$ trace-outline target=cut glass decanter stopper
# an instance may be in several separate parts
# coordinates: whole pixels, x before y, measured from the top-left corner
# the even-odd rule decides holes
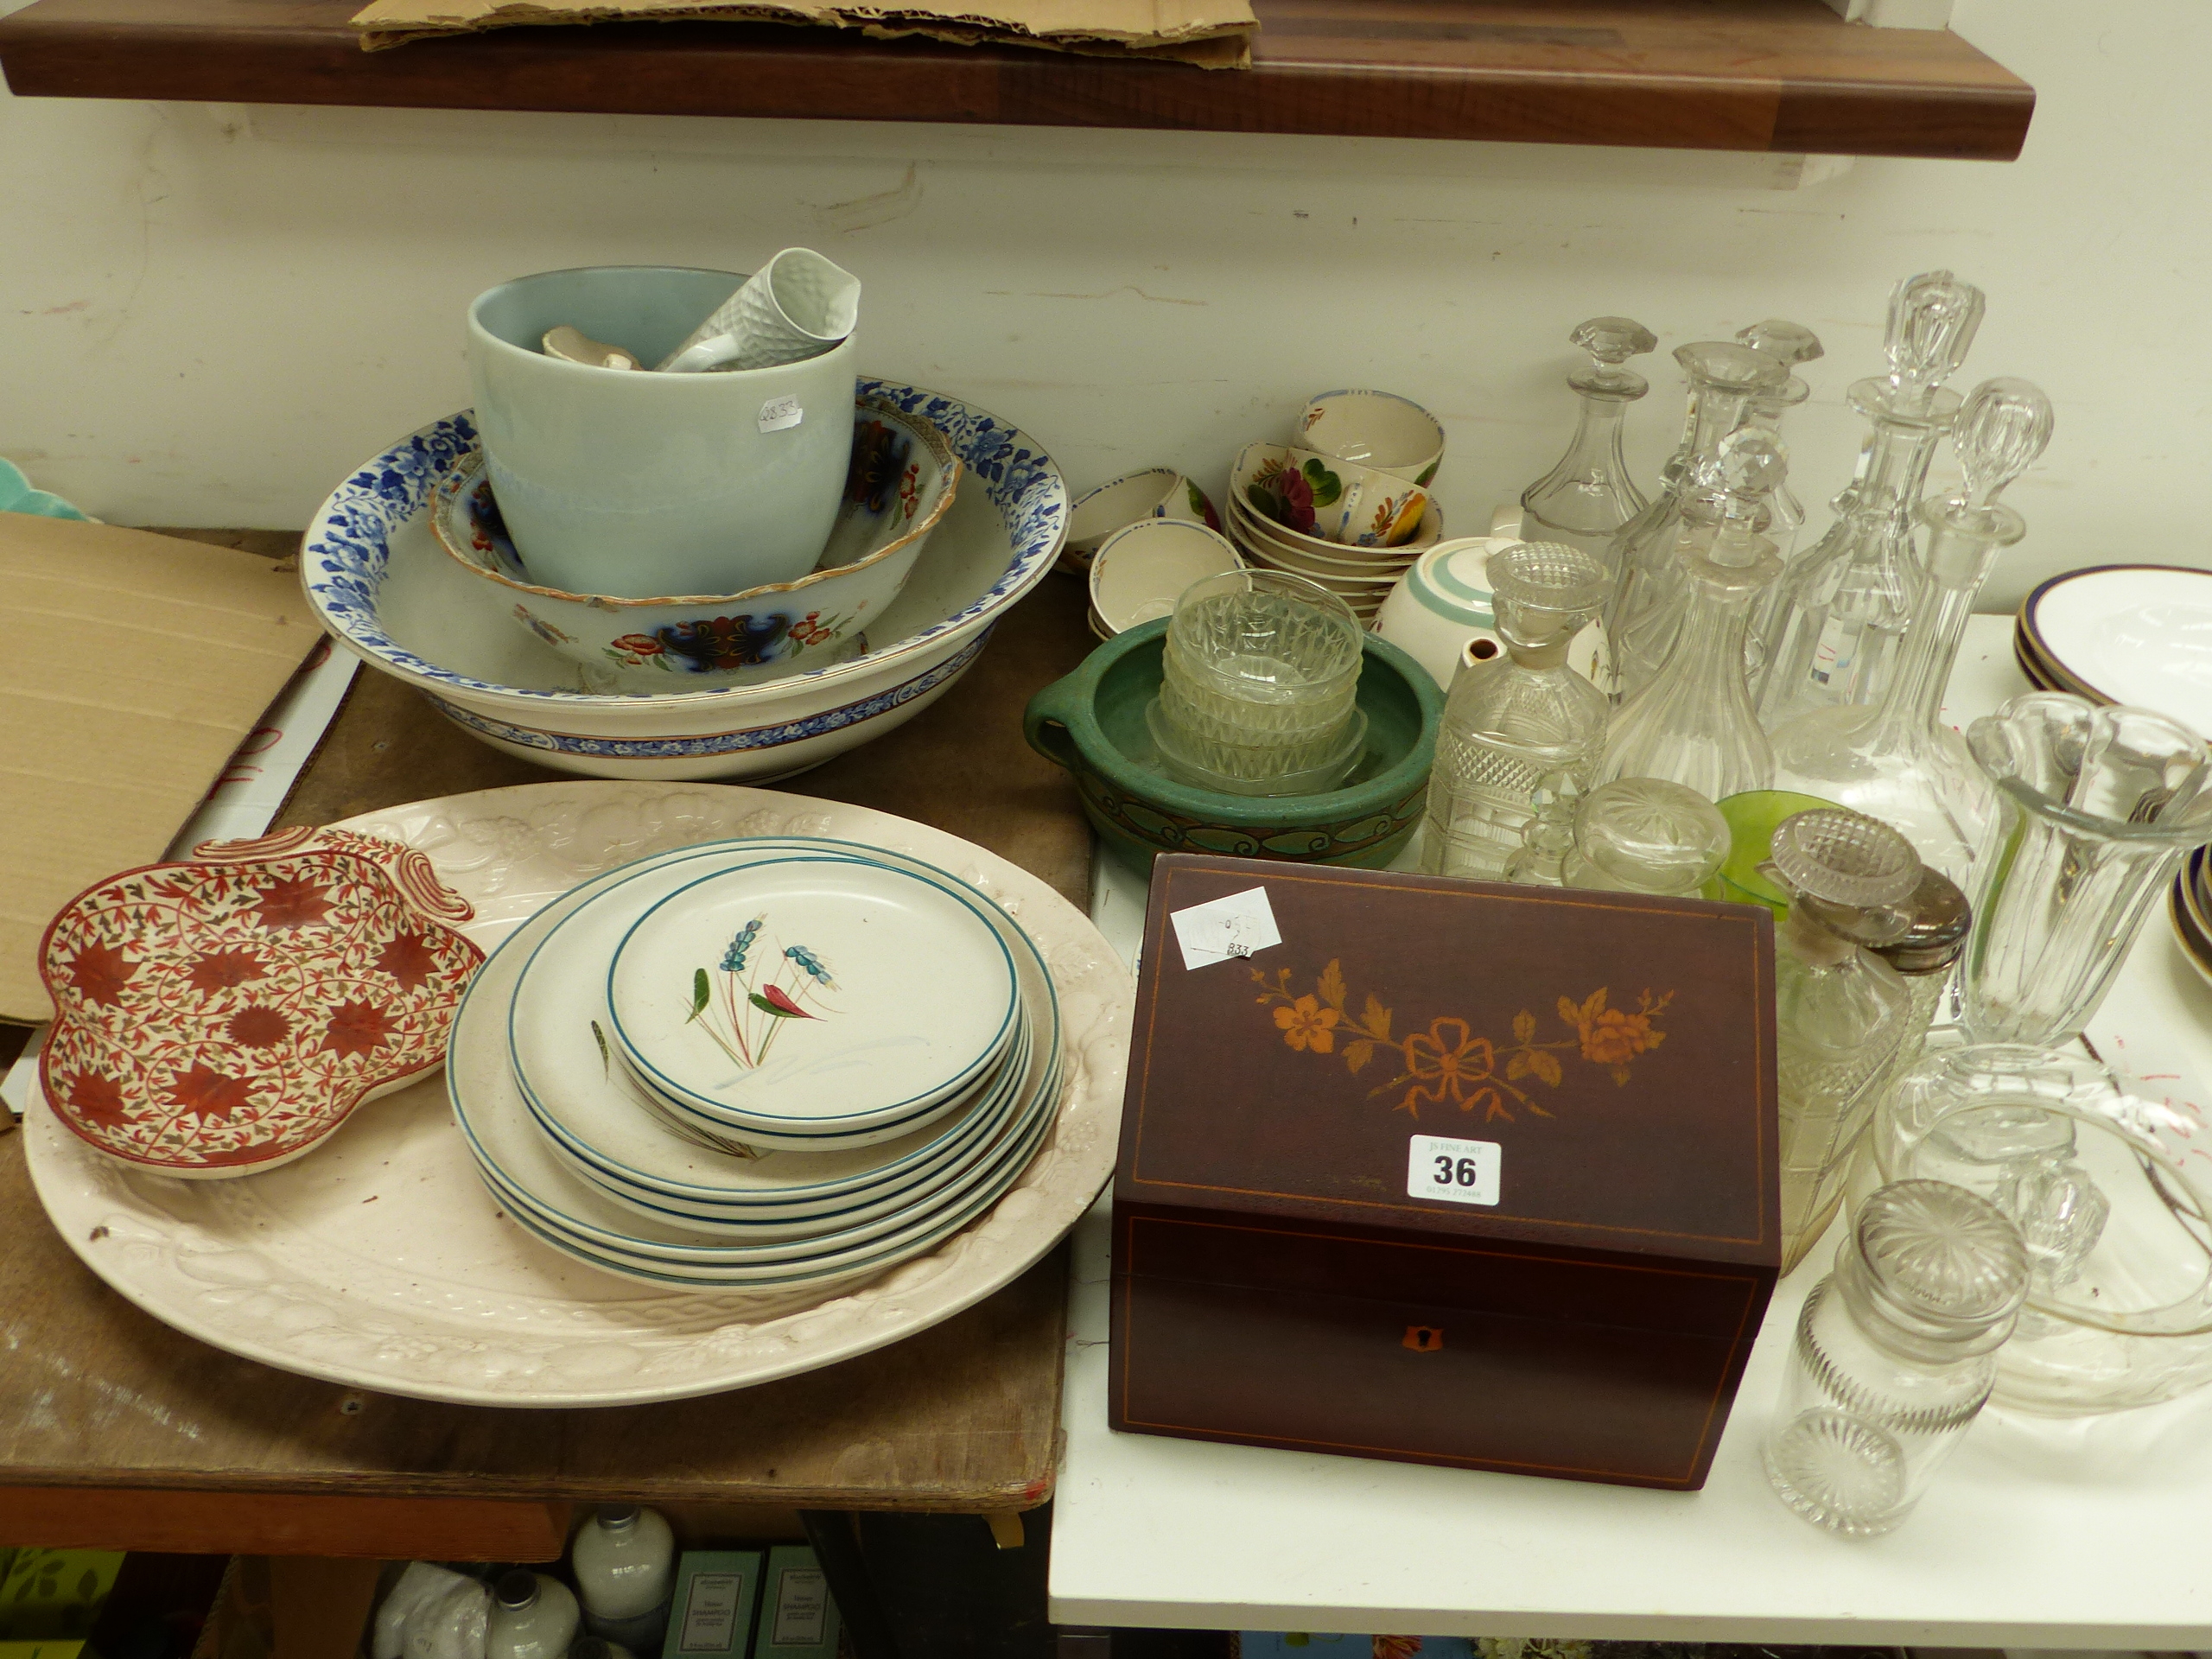
[[[1621,527],[1648,505],[1629,475],[1622,448],[1622,419],[1628,405],[1647,395],[1649,384],[1642,375],[1620,366],[1627,359],[1656,350],[1656,336],[1630,318],[1607,316],[1587,320],[1571,332],[1569,341],[1589,353],[1592,364],[1572,372],[1567,380],[1580,401],[1577,427],[1567,451],[1551,469],[1521,496],[1523,537],[1579,547],[1599,557],[1611,575],[1613,540]]]
[[[1876,707],[1849,705],[1809,710],[1777,729],[1772,737],[1777,785],[1838,802],[1890,823],[1908,836],[1924,863],[1971,892],[1973,867],[1993,805],[1989,786],[1959,734],[1942,719],[1942,699],[1975,600],[2001,549],[2021,539],[2025,522],[1996,499],[2042,453],[2053,429],[2050,400],[2024,379],[1985,381],[1964,401],[1953,426],[1953,444],[1967,481],[1965,490],[1923,503],[1920,515],[1929,533],[1910,620],[1890,684]]]
[[[1790,571],[1766,627],[1757,703],[1762,722],[1770,731],[1815,708],[1875,703],[1887,685],[1899,640],[1911,615],[1916,558],[1911,543],[1917,507],[1932,455],[1960,404],[1941,384],[1959,366],[1980,323],[1985,302],[1980,290],[1944,271],[1909,278],[1892,295],[1885,348],[1888,372],[1853,383],[1847,398],[1871,424],[1856,477],[1833,503],[1838,516],[1826,535]]]
[[[1605,635],[1612,658],[1615,683],[1605,689],[1618,697],[1628,696],[1646,685],[1665,659],[1680,627],[1689,591],[1682,547],[1685,538],[1701,540],[1711,518],[1699,518],[1696,510],[1710,487],[1699,482],[1723,442],[1746,423],[1755,397],[1781,389],[1789,377],[1786,367],[1770,354],[1738,341],[1707,341],[1685,345],[1674,353],[1691,381],[1689,417],[1681,445],[1662,469],[1662,493],[1622,528],[1612,559],[1618,587],[1605,614]]]
[[[1687,588],[1685,612],[1658,669],[1616,712],[1608,729],[1599,779],[1650,776],[1685,785],[1711,800],[1769,786],[1772,772],[1771,749],[1754,715],[1743,674],[1743,644],[1751,605],[1782,568],[1773,543],[1762,531],[1770,517],[1769,499],[1786,474],[1785,454],[1777,440],[1754,428],[1730,435],[1700,466],[1676,551]]]
[[[1523,542],[1492,552],[1486,570],[1504,654],[1463,670],[1452,685],[1440,727],[1424,830],[1424,866],[1432,874],[1497,880],[1520,846],[1539,786],[1557,773],[1567,772],[1579,787],[1591,782],[1605,734],[1608,705],[1603,694],[1565,661],[1573,636],[1592,620],[1611,588],[1609,575],[1595,554],[1567,544]]]

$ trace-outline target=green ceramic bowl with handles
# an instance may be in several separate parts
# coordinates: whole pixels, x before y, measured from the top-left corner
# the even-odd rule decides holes
[[[1172,780],[1156,767],[1144,711],[1160,687],[1166,619],[1126,631],[1094,651],[1074,672],[1038,692],[1025,711],[1025,734],[1033,748],[1071,772],[1087,816],[1108,846],[1141,866],[1165,850],[1382,868],[1402,849],[1421,822],[1444,699],[1433,677],[1406,652],[1371,634],[1363,636],[1364,659],[1357,696],[1369,720],[1366,751],[1341,788],[1313,795],[1277,798],[1236,796],[1190,787]]]

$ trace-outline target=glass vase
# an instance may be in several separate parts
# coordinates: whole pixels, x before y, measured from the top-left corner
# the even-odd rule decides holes
[[[2100,708],[2066,694],[2037,692],[2017,696],[1968,729],[1968,748],[1996,791],[1997,817],[1980,857],[1972,931],[1961,967],[1965,1027],[1976,1041],[2056,1045],[2078,1033],[2093,1016],[2127,954],[2147,908],[2188,853],[2212,840],[2212,753],[2195,733],[2161,715],[2125,706]]]

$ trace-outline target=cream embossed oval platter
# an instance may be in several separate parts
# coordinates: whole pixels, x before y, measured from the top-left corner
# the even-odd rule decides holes
[[[300,1374],[416,1398],[518,1407],[569,1408],[677,1399],[763,1382],[851,1357],[926,1329],[1003,1287],[1046,1253],[1096,1197],[1113,1167],[1134,988],[1127,969],[1088,920],[1038,878],[980,848],[928,827],[866,808],[739,786],[580,781],[512,787],[412,804],[346,820],[344,829],[390,838],[426,854],[438,879],[474,905],[477,919],[461,930],[487,950],[550,900],[583,880],[650,854],[736,836],[819,836],[910,855],[961,876],[1009,913],[1042,952],[1060,998],[1066,1040],[1061,1109],[1039,1152],[1006,1195],[945,1243],[874,1279],[819,1292],[666,1291],[602,1273],[551,1250],[506,1215],[479,1179],[437,1075],[363,1108],[310,1157],[243,1181],[183,1182],[135,1173],[85,1148],[39,1100],[24,1119],[30,1173],[62,1237],[108,1285],[157,1319],[223,1350]]]

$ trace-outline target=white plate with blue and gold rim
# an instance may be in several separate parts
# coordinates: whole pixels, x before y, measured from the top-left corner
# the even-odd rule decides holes
[[[1012,1038],[1020,1002],[1012,954],[976,905],[939,883],[882,865],[833,859],[791,858],[751,863],[705,874],[638,913],[607,970],[613,1039],[651,1089],[683,1106],[748,1134],[894,1137],[944,1114],[969,1090]]]
[[[602,1178],[650,1201],[708,1213],[719,1207],[757,1219],[814,1217],[931,1177],[982,1128],[963,1108],[898,1138],[861,1145],[858,1141],[796,1139],[770,1147],[721,1124],[689,1119],[630,1076],[611,1039],[604,968],[639,904],[650,904],[707,872],[772,857],[858,857],[867,851],[831,842],[789,839],[712,843],[649,861],[594,887],[536,949],[512,999],[509,1026],[512,1062],[525,1099],[548,1134]],[[956,888],[982,906],[1018,952],[1027,1001],[1050,1007],[1051,981],[1027,937],[987,896],[922,861],[880,853],[876,857]],[[626,901],[603,903],[620,889]]]
[[[2049,579],[2031,591],[2021,608],[2018,626],[2036,652],[2056,668],[2057,677],[2105,701],[2152,709],[2186,724],[2202,734],[2212,734],[2212,570],[2138,563],[2085,568]]]

